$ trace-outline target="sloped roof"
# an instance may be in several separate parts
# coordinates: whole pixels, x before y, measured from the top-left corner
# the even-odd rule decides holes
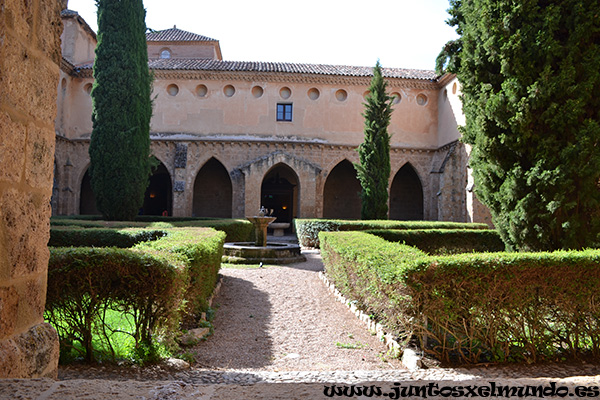
[[[74,17],[79,15],[77,11],[72,10],[68,9],[65,9],[61,11],[61,16],[64,17]]]
[[[92,36],[95,41],[96,39],[96,34],[90,27],[85,20],[81,17],[77,11],[72,10],[68,9],[65,9],[61,11],[61,18],[68,19],[76,19],[78,23],[82,26],[85,31]]]
[[[175,27],[165,30],[146,33],[146,38],[148,42],[163,42],[167,41],[178,42],[187,41],[185,42],[205,41],[209,41],[216,42],[217,40],[201,35],[179,29]]]
[[[294,63],[268,62],[250,62],[228,61],[201,59],[181,59],[174,58],[170,59],[149,59],[149,67],[154,70],[186,70],[242,72],[298,73],[309,74],[335,76],[368,77],[373,76],[372,67],[343,66],[339,65],[310,64]],[[383,76],[387,78],[415,79],[433,81],[437,80],[438,76],[434,71],[396,68],[382,68]]]

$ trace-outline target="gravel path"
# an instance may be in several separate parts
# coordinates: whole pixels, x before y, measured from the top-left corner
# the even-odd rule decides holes
[[[336,301],[318,277],[318,273],[323,267],[318,253],[307,253],[307,262],[282,266],[251,269],[236,269],[226,268],[221,270],[224,280],[219,294],[213,304],[217,309],[214,324],[214,335],[193,349],[198,367],[213,369],[280,371],[380,370],[402,368],[396,359],[388,359],[386,347],[342,304]]]

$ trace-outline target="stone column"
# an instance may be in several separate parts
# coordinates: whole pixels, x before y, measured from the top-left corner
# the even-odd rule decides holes
[[[173,187],[173,216],[180,217],[191,215],[191,208],[187,206],[193,203],[189,200],[193,195],[193,182],[189,182],[188,176],[187,163],[188,143],[176,143],[175,146],[174,158]]]
[[[320,203],[322,208],[322,193],[320,198],[317,202],[317,183],[318,171],[312,168],[308,168],[299,173],[300,187],[300,198],[299,200],[300,204],[298,215],[299,218],[315,218],[319,215],[317,212],[318,203]],[[320,215],[322,217],[322,210]]]
[[[58,337],[53,328],[43,322],[47,280],[49,224],[55,142],[54,122],[61,55],[60,36],[62,29],[60,14],[67,1],[51,0],[39,0],[32,2],[12,1],[2,2],[0,9],[0,247],[0,378],[56,377],[58,360]]]

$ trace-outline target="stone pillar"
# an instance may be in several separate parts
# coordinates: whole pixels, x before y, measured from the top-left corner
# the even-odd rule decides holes
[[[236,168],[230,175],[232,182],[232,218],[245,218],[246,215],[245,210],[245,177],[242,171]]]
[[[263,176],[256,171],[257,168],[252,168],[255,166],[252,166],[246,170],[244,175],[245,179],[245,212],[246,216],[257,216],[261,207],[261,194],[262,180]]]
[[[298,218],[316,218],[320,215],[321,217],[323,213],[317,214],[317,178],[319,171],[317,171],[313,168],[307,168],[299,174],[300,186],[300,193]],[[322,206],[322,193],[321,195],[320,202]]]
[[[31,2],[2,1],[0,9],[0,378],[56,377],[58,361],[58,337],[53,328],[43,322],[47,280],[50,203],[52,188],[55,139],[54,124],[61,55],[60,38],[62,27],[60,12],[66,1],[52,0],[39,0]]]
[[[187,159],[188,147],[187,143],[175,143],[174,162],[174,171],[172,176],[173,182],[173,203],[172,208],[173,212],[173,216],[180,217],[191,215],[191,203],[190,198],[193,197],[193,181],[188,180]]]

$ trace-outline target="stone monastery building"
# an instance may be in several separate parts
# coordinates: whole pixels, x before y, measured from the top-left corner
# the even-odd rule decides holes
[[[154,75],[154,105],[151,123],[151,153],[161,162],[152,177],[141,214],[208,217],[242,217],[255,214],[261,206],[272,209],[280,222],[289,222],[294,218],[337,218],[352,219],[360,217],[360,188],[352,163],[358,162],[357,146],[363,141],[363,105],[372,75],[372,67],[365,67],[259,62],[223,61],[218,40],[174,28],[147,34],[149,65]],[[393,219],[465,221],[481,220],[468,188],[467,149],[459,140],[457,125],[463,123],[458,83],[452,75],[437,76],[433,71],[383,68],[395,104],[389,131],[392,135],[389,217]],[[58,90],[56,129],[55,180],[52,205],[55,215],[97,214],[88,174],[92,103],[90,95],[93,79],[92,72],[96,35],[75,11],[63,10],[63,21],[61,74]]]

